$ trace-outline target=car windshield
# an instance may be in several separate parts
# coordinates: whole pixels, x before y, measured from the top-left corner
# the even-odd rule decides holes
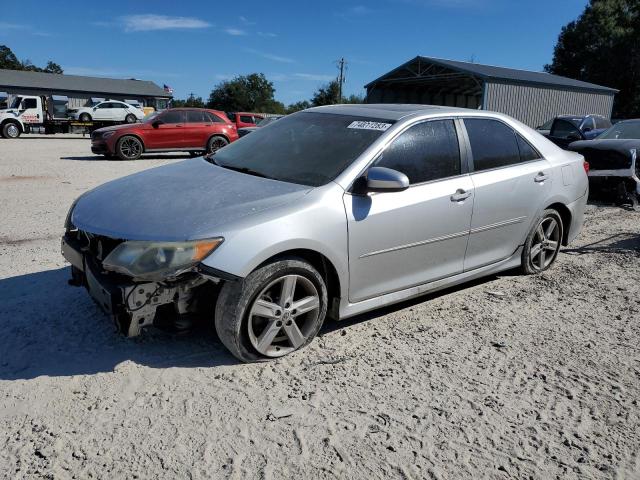
[[[640,121],[634,121],[632,122],[621,122],[614,125],[599,135],[596,139],[640,139]]]
[[[368,147],[390,127],[393,121],[346,115],[310,112],[302,112],[280,119],[267,129],[261,129],[217,151],[209,160],[220,166],[252,174],[282,181],[312,186],[323,185],[334,179]]]
[[[550,130],[554,120],[554,118],[552,118],[539,127],[539,129],[544,130]]]

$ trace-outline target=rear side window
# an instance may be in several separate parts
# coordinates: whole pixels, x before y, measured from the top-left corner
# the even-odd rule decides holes
[[[475,171],[479,171],[508,166],[520,163],[520,152],[515,133],[510,127],[500,121],[488,119],[465,119],[464,121],[467,131],[472,152]]]
[[[184,121],[184,116],[182,111],[168,111],[162,115],[161,119],[164,123],[168,124],[172,124],[183,123]]]
[[[596,129],[606,129],[611,127],[611,122],[607,119],[603,117],[596,116],[597,117],[594,117],[595,121]]]
[[[461,166],[458,140],[453,120],[437,120],[420,123],[411,127],[392,142],[384,151],[374,164],[376,166],[390,168],[404,173],[409,178],[411,185],[453,176],[461,174]]]
[[[520,155],[520,161],[525,162],[535,160],[541,158],[541,156],[522,136],[515,132],[519,151]]]
[[[210,112],[203,112],[207,121],[214,123],[226,123],[223,119],[216,115]]]
[[[253,117],[251,116],[240,115],[240,121],[244,123],[254,123]]]
[[[203,116],[203,111],[194,110],[192,111],[187,111],[187,122],[190,123],[202,123],[206,121]]]

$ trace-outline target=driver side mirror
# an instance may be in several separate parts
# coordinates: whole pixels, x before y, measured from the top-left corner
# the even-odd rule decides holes
[[[152,124],[153,128],[156,128],[165,123],[161,120],[155,120]]]
[[[586,127],[582,130],[584,134],[585,133],[592,131],[592,128],[590,127]]]
[[[410,183],[408,178],[405,174],[395,170],[383,167],[371,167],[367,172],[355,185],[355,193],[380,192],[397,192],[405,190],[409,188]]]

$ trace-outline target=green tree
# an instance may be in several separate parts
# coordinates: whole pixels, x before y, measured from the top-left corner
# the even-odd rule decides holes
[[[577,20],[571,22],[562,28],[554,52],[552,63],[544,67],[547,72],[619,89],[615,102],[613,116],[627,118],[640,116],[640,0],[591,0]]]
[[[63,70],[60,65],[51,61],[49,61],[44,68],[43,71],[47,73],[62,74],[64,73]]]
[[[224,111],[237,111],[266,112],[271,113],[271,110],[281,108],[283,112],[285,107],[274,99],[275,90],[272,82],[268,81],[263,73],[254,73],[246,76],[237,76],[230,80],[219,83],[211,92],[207,104],[208,107]]]
[[[40,68],[32,64],[32,62],[28,59],[20,61],[8,46],[4,45],[0,45],[0,69],[6,69],[30,71],[52,73],[62,74],[63,70],[59,65],[51,61],[50,60],[44,68]]]
[[[312,106],[310,102],[306,100],[304,100],[289,105],[286,110],[286,114],[294,113],[311,107]]]
[[[317,91],[314,94],[311,100],[311,104],[314,106],[330,105],[339,103],[339,84],[337,80],[335,80],[323,86],[319,87]]]
[[[172,101],[172,107],[175,108],[187,107],[194,108],[205,108],[205,103],[201,97],[197,97],[193,94],[190,94],[186,100],[174,99]]]
[[[22,67],[20,62],[10,48],[5,45],[0,45],[0,69],[6,69],[21,70]]]

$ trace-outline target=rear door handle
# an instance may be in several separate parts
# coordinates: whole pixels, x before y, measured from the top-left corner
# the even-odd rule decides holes
[[[450,200],[453,202],[461,202],[470,197],[472,192],[468,192],[462,189],[458,189],[452,196],[451,194]]]
[[[539,183],[543,182],[548,179],[548,176],[543,172],[539,172],[534,179],[535,183]]]

